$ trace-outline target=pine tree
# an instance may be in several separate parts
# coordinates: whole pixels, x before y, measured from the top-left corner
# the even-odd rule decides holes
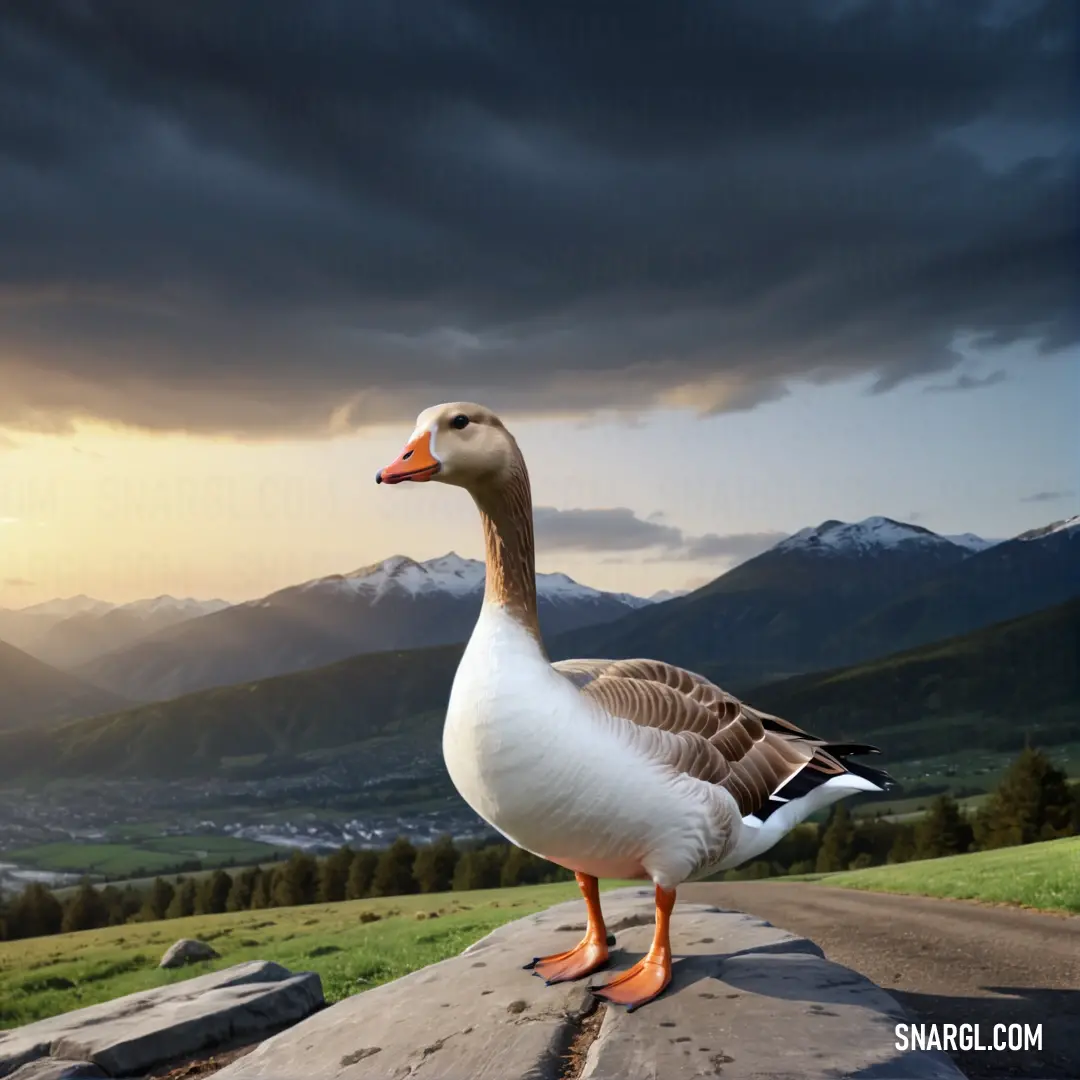
[[[370,895],[376,869],[379,859],[378,853],[368,849],[362,849],[356,853],[352,862],[347,883],[346,899],[353,900],[365,898]]]
[[[203,880],[197,894],[195,908],[195,914],[216,914],[225,912],[228,899],[233,883],[232,879],[228,873],[218,868],[207,878]]]
[[[8,909],[7,924],[7,935],[11,940],[56,934],[61,931],[64,915],[62,903],[43,885],[35,882],[30,884],[11,901]]]
[[[1069,787],[1067,775],[1056,767],[1042,751],[1027,746],[1012,764],[996,790],[985,802],[977,815],[975,833],[979,847],[986,849],[1026,844],[1068,835],[1073,831],[1074,796]]]
[[[84,880],[65,907],[62,925],[62,932],[73,932],[99,928],[108,924],[108,912],[100,894],[90,882]]]
[[[551,865],[513,844],[507,852],[500,869],[500,884],[505,887],[539,884]]]
[[[453,884],[454,891],[496,888],[500,885],[503,862],[508,853],[506,845],[487,845],[480,848],[469,850],[463,853],[456,867]]]
[[[822,842],[816,858],[816,872],[831,872],[845,869],[851,861],[853,854],[853,828],[850,812],[844,802],[839,802],[835,806],[822,838]]]
[[[413,874],[421,893],[435,893],[449,891],[452,886],[455,867],[460,856],[451,836],[444,835],[432,843],[419,848],[413,868]]]
[[[346,899],[349,874],[355,854],[346,844],[322,861],[320,868],[319,899],[324,902],[338,902]]]
[[[252,905],[252,899],[256,884],[261,872],[260,867],[256,866],[245,869],[234,877],[226,902],[226,912],[249,910]]]
[[[907,862],[915,859],[915,850],[914,831],[908,826],[902,824],[900,829],[896,834],[894,841],[888,855],[887,861],[891,864]]]
[[[144,921],[151,921],[164,919],[175,894],[175,889],[171,884],[160,877],[156,877],[146,895],[141,914]]]
[[[312,903],[318,900],[319,874],[317,860],[307,852],[294,851],[285,865],[277,869],[274,876],[273,899],[276,906],[294,906]]]
[[[178,884],[166,913],[166,918],[171,919],[190,916],[194,914],[197,900],[198,889],[195,880],[191,878],[187,878]]]
[[[254,880],[250,902],[250,908],[254,910],[266,909],[273,906],[274,880],[279,868],[275,867],[261,870]]]
[[[415,848],[406,837],[399,837],[379,857],[372,883],[371,892],[372,896],[386,896],[405,895],[417,892],[418,886],[413,871],[417,853]]]
[[[915,859],[929,859],[963,853],[969,849],[973,836],[973,831],[956,802],[948,793],[934,797],[922,820],[915,827]]]

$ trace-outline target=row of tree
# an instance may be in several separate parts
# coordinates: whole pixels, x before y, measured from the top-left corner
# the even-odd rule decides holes
[[[158,876],[148,888],[108,885],[101,889],[86,881],[63,901],[41,884],[33,884],[0,906],[0,939],[18,939],[119,924],[225,912],[389,896],[526,885],[571,879],[570,872],[506,843],[459,847],[448,836],[418,848],[402,837],[382,851],[341,849],[322,859],[297,851],[287,861],[230,873],[221,869],[200,878],[186,876],[171,882]],[[729,880],[851,869],[1029,843],[1080,833],[1080,787],[1070,787],[1066,774],[1038,750],[1025,749],[971,820],[948,794],[936,797],[924,817],[915,823],[853,817],[846,802],[837,803],[824,827],[809,822],[795,828],[769,852],[769,857],[726,873]]]
[[[227,912],[410,894],[482,889],[570,880],[572,873],[506,843],[458,847],[448,835],[418,848],[403,836],[382,851],[341,849],[321,859],[297,850],[286,861],[267,866],[250,867],[232,874],[221,868],[201,877],[183,876],[172,882],[159,876],[147,887],[107,885],[100,889],[87,880],[63,900],[37,882],[0,905],[0,940],[12,940],[128,923]]]

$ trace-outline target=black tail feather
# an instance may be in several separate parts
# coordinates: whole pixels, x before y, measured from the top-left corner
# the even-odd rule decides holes
[[[826,748],[830,754],[838,759],[849,773],[867,780],[877,785],[884,791],[896,791],[900,785],[884,770],[870,766],[856,760],[850,760],[847,755],[853,753],[880,752],[873,748],[861,747],[835,746],[831,745]]]

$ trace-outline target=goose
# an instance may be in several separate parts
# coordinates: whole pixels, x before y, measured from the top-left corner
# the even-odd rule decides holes
[[[598,999],[633,1010],[656,998],[672,980],[670,921],[678,886],[759,857],[807,816],[852,793],[884,791],[895,785],[885,772],[848,760],[851,755],[879,752],[872,746],[828,743],[783,720],[745,704],[706,678],[663,661],[643,659],[585,659],[550,662],[538,625],[532,497],[525,461],[514,437],[492,411],[475,403],[453,402],[424,409],[399,457],[376,473],[377,484],[436,481],[466,489],[479,509],[486,551],[486,577],[482,609],[453,678],[441,745],[449,774],[460,795],[478,815],[514,844],[573,872],[585,901],[588,919],[583,939],[571,950],[535,958],[525,965],[549,984],[587,977],[607,965],[609,954],[597,879],[650,880],[655,888],[655,927],[651,948],[631,969],[589,989]]]

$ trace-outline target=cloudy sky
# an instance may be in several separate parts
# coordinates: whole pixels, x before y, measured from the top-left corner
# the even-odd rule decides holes
[[[480,553],[475,514],[462,493],[434,486],[376,489],[372,472],[396,453],[420,408],[445,399],[478,399],[501,412],[519,436],[534,475],[541,568],[560,568],[598,586],[646,592],[703,581],[803,525],[884,513],[942,531],[1004,536],[1074,512],[1080,502],[1080,286],[1075,6],[1068,0],[777,0],[597,0],[593,2],[184,0],[5,0],[0,22],[0,605],[83,591],[119,600],[166,591],[242,599],[308,576],[346,570],[391,554]]]

